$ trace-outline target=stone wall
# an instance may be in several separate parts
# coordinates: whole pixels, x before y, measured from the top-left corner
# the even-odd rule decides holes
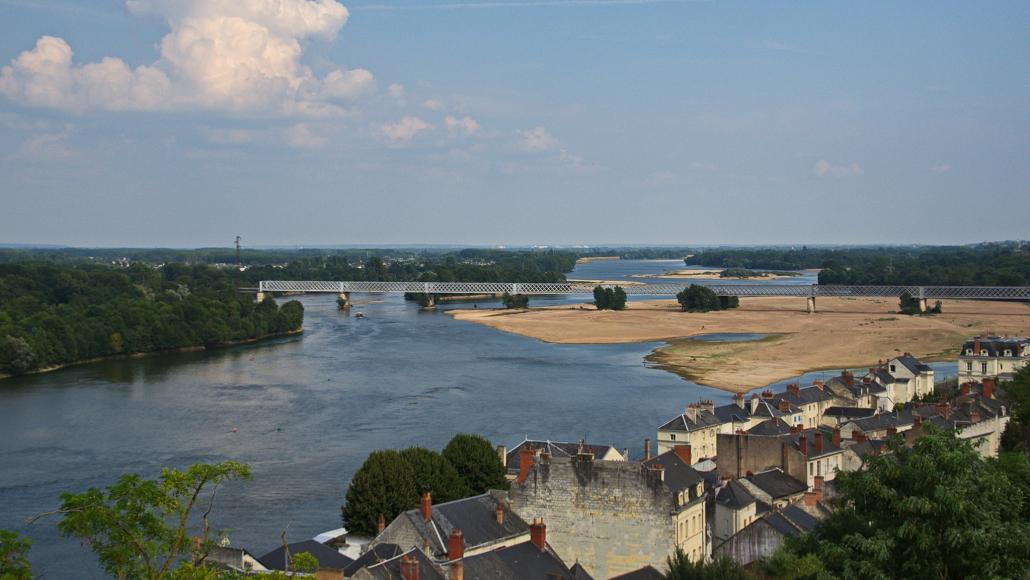
[[[651,565],[662,569],[668,555],[674,551],[676,543],[675,496],[662,482],[658,473],[645,470],[639,463],[600,461],[586,457],[564,458],[543,458],[537,460],[523,483],[513,482],[509,495],[513,511],[527,521],[542,517],[546,525],[547,540],[561,558],[569,563],[578,561],[594,578],[606,578]]]

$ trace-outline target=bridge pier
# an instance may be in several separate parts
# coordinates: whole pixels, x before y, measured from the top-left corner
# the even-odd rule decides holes
[[[425,309],[432,309],[436,307],[437,303],[437,297],[433,294],[425,294],[425,303],[423,307]]]
[[[258,303],[262,303],[266,296],[267,295],[263,292],[260,291],[256,293],[255,298],[255,302]]]
[[[920,313],[924,313],[928,311],[928,304],[926,298],[919,298],[918,301],[918,308]]]
[[[352,305],[349,292],[342,292],[338,294],[337,303],[340,310],[349,309]]]
[[[807,313],[811,314],[816,312],[816,301],[814,296],[810,296],[806,298]]]

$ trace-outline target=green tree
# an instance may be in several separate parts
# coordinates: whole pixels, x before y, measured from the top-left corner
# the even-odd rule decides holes
[[[677,299],[683,311],[688,312],[704,312],[721,310],[722,306],[719,297],[713,290],[704,285],[691,284],[689,287],[677,294]]]
[[[524,309],[528,307],[529,297],[522,294],[517,294],[513,295],[507,292],[502,295],[502,303],[506,309]]]
[[[508,485],[505,476],[505,469],[491,443],[486,439],[478,435],[459,433],[450,440],[443,451],[443,455],[462,477],[472,494],[480,494],[492,489],[507,489]]]
[[[301,552],[291,556],[290,566],[291,572],[295,575],[307,575],[314,574],[319,568],[319,562],[313,555],[308,552]]]
[[[21,374],[37,368],[36,358],[30,345],[26,340],[20,337],[10,336],[4,336],[0,338],[0,373]]]
[[[27,553],[31,546],[31,541],[11,531],[0,529],[0,580],[33,580],[31,566],[27,558]]]
[[[815,554],[829,573],[840,578],[882,579],[895,578],[935,579],[1004,577],[1030,569],[1030,523],[1024,515],[1027,498],[996,463],[983,460],[970,441],[958,439],[954,433],[931,429],[909,449],[896,439],[890,443],[890,453],[867,458],[868,470],[839,473],[834,483],[840,498],[835,512],[812,532],[789,542],[787,547],[802,555]]]
[[[165,468],[158,480],[145,480],[136,475],[124,475],[113,485],[104,490],[93,488],[79,494],[65,493],[61,495],[60,522],[57,527],[63,535],[78,538],[95,552],[103,569],[118,579],[144,579],[154,580],[171,577],[175,565],[189,552],[191,563],[201,564],[213,545],[209,536],[209,520],[218,487],[227,481],[250,478],[249,466],[228,460],[219,464],[196,464],[183,471]],[[195,548],[187,537],[191,515],[199,503],[203,506],[200,549]]]
[[[719,296],[719,304],[721,310],[730,309],[739,307],[739,297],[735,296]]]
[[[603,286],[597,285],[593,291],[594,301],[595,307],[599,310],[604,310],[609,308],[610,295]]]
[[[664,575],[665,580],[746,580],[752,577],[746,570],[731,559],[724,557],[719,558],[707,563],[703,561],[692,562],[681,549],[677,548],[676,552],[667,558],[666,564],[667,570]]]
[[[392,450],[373,451],[354,475],[346,493],[346,502],[342,508],[342,518],[345,526],[350,532],[372,536],[376,534],[378,519],[381,514],[388,522],[404,511],[417,505],[419,500],[414,470],[399,452]]]
[[[459,474],[453,465],[439,453],[420,447],[411,447],[400,452],[401,457],[412,467],[415,484],[419,491],[431,490],[434,502],[445,502],[463,498],[469,496],[469,489],[465,481]]]
[[[919,307],[919,300],[907,292],[904,292],[901,296],[899,302],[899,306],[901,314],[914,315],[922,314]]]
[[[819,580],[830,577],[824,569],[819,559],[813,554],[801,555],[785,547],[780,548],[770,556],[758,562],[757,568],[765,577],[780,580]]]
[[[1002,383],[1000,390],[1002,399],[1008,406],[1010,410],[1010,419],[1002,436],[1002,449],[1009,451],[1017,451],[1026,452],[1030,451],[1030,366],[1022,368],[1010,381]]]
[[[606,291],[611,293],[608,302],[609,302],[608,307],[613,310],[624,310],[626,307],[627,296],[624,289],[620,286],[616,286],[612,289]]]

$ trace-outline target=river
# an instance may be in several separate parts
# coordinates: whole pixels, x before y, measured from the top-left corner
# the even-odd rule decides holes
[[[57,508],[60,493],[106,486],[126,472],[154,478],[163,466],[185,467],[193,463],[235,459],[252,465],[253,481],[227,486],[219,495],[212,527],[228,529],[231,542],[259,555],[276,547],[281,531],[289,525],[289,539],[296,542],[340,525],[339,510],[350,477],[371,450],[419,445],[439,450],[455,432],[476,432],[510,447],[526,437],[611,443],[640,457],[644,437],[653,437],[657,426],[700,397],[728,402],[729,393],[706,388],[645,365],[642,358],[659,343],[616,345],[557,345],[499,332],[484,326],[455,320],[441,311],[421,311],[398,296],[357,296],[351,313],[337,312],[334,295],[301,297],[305,310],[304,335],[223,350],[94,363],[0,382],[0,527],[25,533],[34,541],[30,557],[37,574],[51,578],[103,578],[91,552],[56,532],[56,518],[46,518],[26,527],[27,517]],[[631,273],[655,273],[679,267],[679,261],[626,261],[583,264],[569,277],[616,279]],[[470,302],[440,308],[474,307]]]

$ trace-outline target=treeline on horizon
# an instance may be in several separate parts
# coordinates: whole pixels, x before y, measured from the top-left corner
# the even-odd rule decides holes
[[[295,300],[279,306],[271,298],[255,305],[252,296],[237,294],[231,271],[200,265],[168,264],[161,268],[138,264],[123,268],[92,264],[66,265],[30,262],[0,264],[0,374],[16,375],[53,366],[102,357],[221,345],[300,330],[303,322],[303,306]]]
[[[684,259],[685,264],[709,267],[781,270],[821,269],[817,280],[821,284],[881,285],[954,285],[1021,286],[1030,284],[1030,248],[1018,243],[1007,242],[964,246],[940,246],[853,248],[803,248],[797,249],[774,248],[754,249],[743,248],[706,250]]]

